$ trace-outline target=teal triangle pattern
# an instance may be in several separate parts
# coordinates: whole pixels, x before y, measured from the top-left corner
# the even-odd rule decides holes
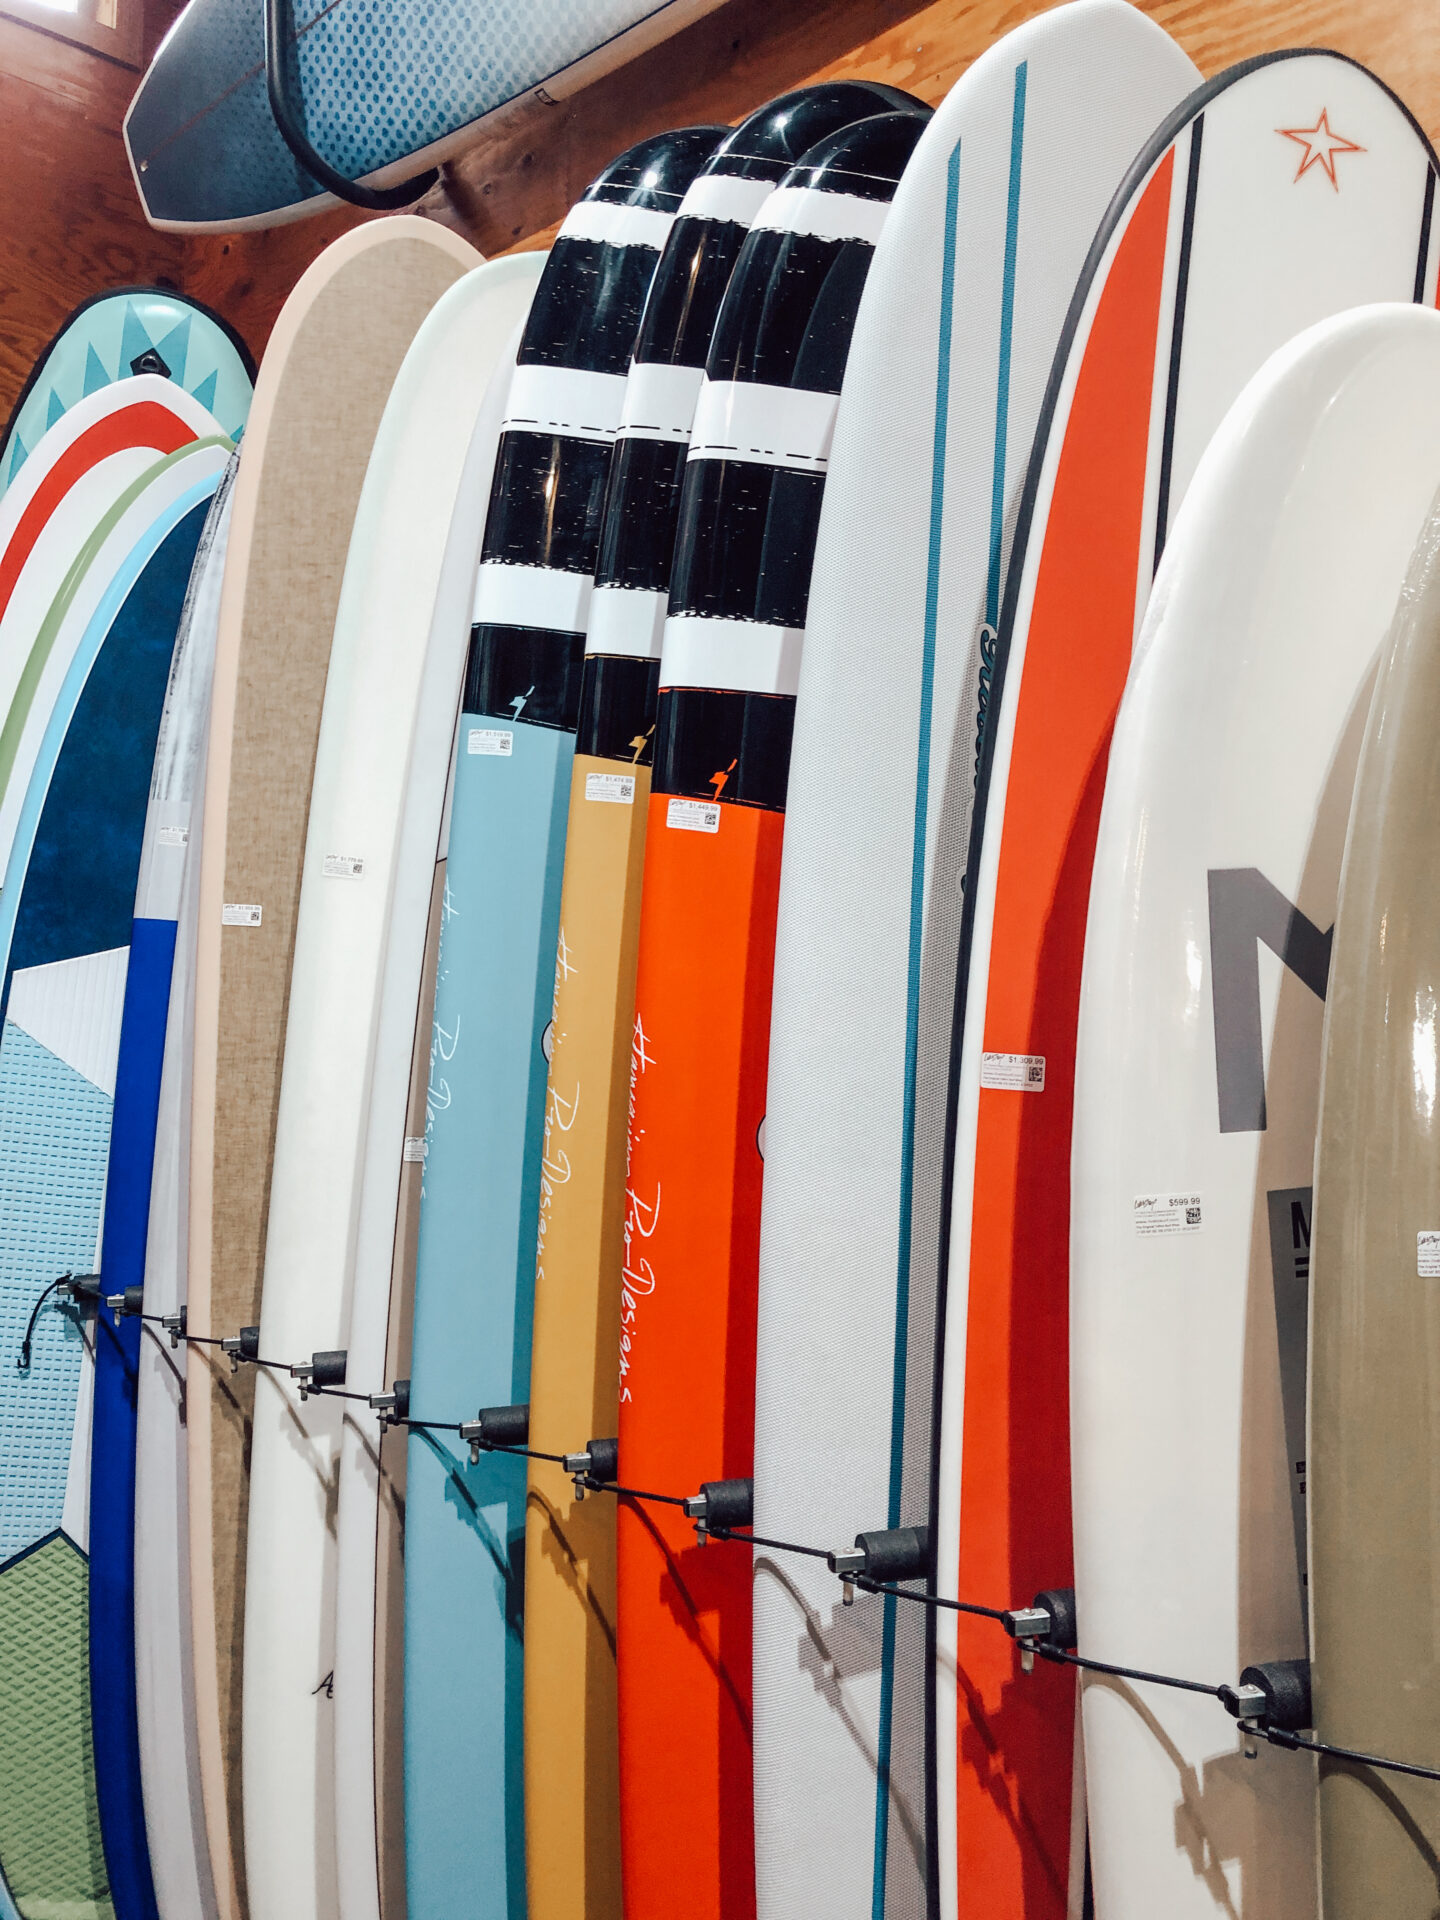
[[[46,425],[47,429],[55,424],[64,414],[66,410],[57,389],[52,387],[49,397]]]
[[[14,438],[13,451],[8,479],[11,482],[28,456],[28,451],[17,433]]]
[[[192,320],[188,313],[156,346],[157,351],[171,371],[171,377],[183,385]]]
[[[117,378],[123,378],[129,373],[133,361],[147,352],[154,344],[135,307],[131,300],[126,305],[122,331],[119,366],[117,373]]]
[[[211,372],[203,382],[195,389],[192,397],[202,406],[213,412],[215,404],[218,378],[218,369]]]
[[[86,368],[82,395],[88,396],[112,383],[92,344],[87,349]]]

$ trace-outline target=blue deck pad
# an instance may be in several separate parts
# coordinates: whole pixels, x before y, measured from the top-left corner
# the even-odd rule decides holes
[[[461,720],[433,1030],[425,1176],[419,1228],[411,1399],[417,1418],[455,1419],[456,1411],[528,1400],[536,1234],[547,1065],[542,1039],[550,1020],[574,734],[518,722],[509,755],[470,755],[467,714]],[[522,1746],[523,1579],[526,1479],[524,1460],[489,1454],[474,1468],[454,1436],[411,1433],[408,1461],[405,1628],[405,1788],[409,1920],[519,1920],[525,1911]]]

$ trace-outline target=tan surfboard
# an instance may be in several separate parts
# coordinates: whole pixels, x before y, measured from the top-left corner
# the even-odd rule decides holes
[[[1375,692],[1359,766],[1330,958],[1320,1125],[1315,1172],[1310,1339],[1309,1477],[1313,1712],[1319,1738],[1351,1749],[1433,1768],[1440,1765],[1440,1554],[1434,1462],[1440,1457],[1440,1114],[1437,1110],[1440,982],[1440,755],[1440,506],[1437,502],[1416,549]],[[1320,1767],[1321,1882],[1325,1920],[1408,1920],[1434,1912],[1440,1836],[1440,1784],[1328,1759]]]
[[[573,764],[544,1137],[531,1378],[531,1444],[540,1451],[573,1451],[616,1432],[628,1097],[641,881],[651,776],[632,748],[629,762],[577,751]],[[618,1764],[615,1651],[615,1519],[613,1499],[592,1495],[580,1501],[562,1468],[536,1459],[529,1466],[526,1526],[525,1786],[527,1814],[527,1881],[531,1913],[547,1920],[620,1920]]]
[[[304,274],[280,314],[262,365],[239,466],[217,648],[203,845],[196,993],[188,1315],[191,1331],[221,1337],[258,1323],[269,1181],[300,873],[317,736],[335,613],[356,506],[379,419],[405,351],[432,305],[478,258],[466,242],[431,222],[407,216],[369,223],[337,240]],[[241,1920],[246,1911],[240,1795],[241,1649],[253,1378],[212,1347],[191,1347],[188,1369],[191,1579],[201,1777],[221,1920]]]

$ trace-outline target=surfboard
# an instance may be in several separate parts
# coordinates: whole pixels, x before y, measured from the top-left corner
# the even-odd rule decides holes
[[[194,736],[208,707],[209,665],[186,644],[183,610],[198,543],[226,461],[211,459],[204,514],[194,509],[179,600],[167,578],[148,613],[163,653],[164,702],[154,734],[148,707],[139,749],[148,749],[150,803],[144,813],[122,1002],[101,1233],[100,1284],[105,1297],[143,1286],[156,1126],[184,849],[160,830],[179,826],[189,806],[155,792],[155,775],[169,789],[177,734]],[[90,1688],[97,1761],[97,1799],[108,1874],[118,1916],[158,1914],[145,1822],[138,1721],[135,1606],[135,1516],[136,1416],[141,1323],[101,1305],[94,1320],[94,1371],[90,1461]],[[109,725],[118,733],[130,718],[123,706]]]
[[[1433,1386],[1428,1374],[1436,1235],[1432,1022],[1437,946],[1434,909],[1423,880],[1435,814],[1433,755],[1437,648],[1437,524],[1433,509],[1421,533],[1385,646],[1362,744],[1330,948],[1312,1233],[1308,1469],[1312,1694],[1315,1732],[1326,1741],[1422,1766],[1436,1767],[1435,1670],[1427,1644],[1394,1635],[1395,1608],[1429,1607],[1435,1586],[1427,1499],[1406,1467],[1430,1427]],[[1438,1814],[1435,1783],[1326,1759],[1318,1783],[1320,1875],[1326,1919],[1361,1911],[1383,1920],[1421,1910],[1430,1897]],[[1421,428],[1433,415],[1433,360],[1412,371],[1398,407]],[[1378,589],[1364,609],[1371,622],[1384,614]]]
[[[396,372],[421,322],[444,291],[476,262],[473,248],[433,223],[402,217],[360,227],[327,249],[298,282],[276,324],[257,383],[235,492],[216,651],[201,861],[201,896],[196,958],[188,1275],[190,1329],[219,1339],[257,1322],[285,1010],[315,747],[335,615],[354,515],[376,430]],[[213,1348],[193,1346],[187,1362],[191,1600],[201,1775],[220,1920],[240,1920],[244,1892],[240,1786],[241,1689],[248,1489],[247,1456],[255,1380]]]
[[[0,498],[40,440],[80,399],[132,376],[151,374],[173,380],[213,417],[233,440],[243,429],[253,385],[255,366],[241,337],[221,316],[202,304],[159,287],[129,287],[93,296],[75,309],[35,363],[15,403],[0,440]]]
[[[689,446],[660,672],[656,744],[643,882],[630,1084],[630,1126],[621,1305],[619,1431],[621,1475],[629,1484],[675,1491],[751,1473],[755,1296],[770,978],[788,753],[814,537],[845,357],[861,292],[897,181],[929,114],[917,101],[909,112],[871,116],[818,142],[765,202],[740,254],[716,325]],[[693,1915],[742,1917],[754,1906],[750,1725],[750,1560],[743,1547],[698,1545],[679,1511],[620,1505],[617,1534],[621,1837],[626,1920],[666,1913],[681,1880]]]
[[[173,1348],[166,1333],[146,1325],[137,1356],[134,1549],[135,1681],[141,1778],[151,1870],[159,1915],[208,1920],[215,1910],[199,1776],[190,1621],[183,1349]],[[193,1025],[193,958],[197,927],[200,827],[210,683],[236,461],[233,455],[211,504],[192,572],[157,747],[137,901],[143,901],[151,880],[165,883],[159,906],[173,906],[176,917],[175,949],[156,1114],[154,1160],[142,1285],[147,1314],[169,1316],[186,1307],[184,1256],[188,1187],[189,1059]],[[181,872],[162,874],[161,861],[173,866],[177,850]]]
[[[941,1593],[1009,1606],[1072,1583],[1068,1295],[1074,1047],[1086,907],[1109,738],[1154,568],[1202,451],[1231,401],[1272,350],[1306,325],[1366,299],[1409,299],[1430,284],[1432,168],[1428,147],[1404,108],[1364,70],[1335,55],[1300,53],[1268,57],[1217,76],[1182,105],[1141,153],[1099,231],[1067,317],[1021,499],[1002,607],[979,774],[962,931],[960,1033],[943,1359],[937,1575]],[[1018,1653],[988,1623],[947,1613],[937,1621],[936,1727],[942,1915],[953,1914],[976,1878],[1032,1913],[1063,1915],[1083,1872],[1073,1749],[1075,1682],[1063,1667],[1022,1672]],[[1098,1860],[1121,1810],[1108,1798],[1090,1826]]]
[[[724,131],[708,126],[655,136],[624,153],[598,176],[563,222],[534,296],[511,381],[481,548],[454,766],[416,1264],[411,1407],[418,1418],[452,1420],[458,1410],[527,1400],[545,1065],[541,1043],[552,995],[569,774],[578,712],[585,623],[610,454],[645,296],[683,192]],[[472,1465],[455,1436],[412,1430],[406,1468],[404,1755],[409,1920],[507,1914],[524,1901],[521,1693],[525,1462],[493,1454]]]
[[[428,1071],[431,1017],[418,1029],[425,959],[434,916],[437,859],[467,647],[476,569],[516,351],[545,255],[531,253],[494,263],[456,288],[416,338],[414,374],[391,402],[397,417],[371,460],[379,507],[366,500],[356,528],[394,528],[388,569],[352,540],[359,579],[354,605],[374,647],[393,648],[407,620],[428,623],[404,788],[397,798],[394,871],[381,969],[375,981],[374,1053],[358,1177],[357,1222],[348,1326],[348,1380],[362,1391],[378,1395],[398,1376],[386,1367],[398,1313],[413,1312],[413,1260],[401,1248],[401,1192],[407,1139],[424,1138],[408,1124],[418,1048]],[[403,1756],[380,1747],[375,1713],[384,1660],[403,1663],[403,1611],[388,1622],[389,1646],[381,1647],[378,1609],[383,1434],[372,1413],[349,1411],[341,1429],[336,1554],[336,1825],[341,1912],[379,1918],[382,1908],[379,1831],[385,1805],[382,1783],[403,1806]],[[448,467],[434,460],[441,416],[466,444],[449,447]],[[434,526],[427,547],[401,531],[417,511]],[[393,705],[371,716],[382,728],[393,726]],[[449,363],[466,362],[460,377]]]
[[[1072,1238],[1077,1594],[1085,1650],[1153,1670],[1233,1680],[1251,1663],[1306,1656],[1305,1369],[1311,1194],[1330,942],[1355,771],[1379,650],[1440,477],[1440,315],[1400,305],[1362,309],[1310,329],[1271,358],[1234,404],[1200,463],[1168,541],[1112,744],[1090,902],[1076,1065]],[[1309,1759],[1245,1740],[1209,1700],[1147,1686],[1086,1684],[1084,1697],[1096,1908],[1121,1916],[1315,1915],[1315,1768]],[[1137,1610],[1139,1591],[1163,1595],[1163,1604]]]
[[[759,1533],[847,1547],[860,1529],[928,1524],[932,1494],[933,1370],[948,1073],[961,904],[979,725],[1010,532],[1045,384],[1075,282],[1104,209],[1140,145],[1199,77],[1166,34],[1118,0],[1077,0],[1010,33],[971,67],[941,105],[906,169],[869,274],[846,369],[812,577],[786,808],[771,1029],[757,1340],[755,1508]],[[926,1611],[863,1593],[845,1608],[825,1564],[765,1555],[756,1559],[754,1621],[757,1904],[763,1920],[816,1900],[842,1911],[864,1899],[886,1914],[924,1913],[932,1861],[926,1818]],[[833,1683],[816,1688],[815,1659],[831,1662]]]
[[[591,598],[568,818],[541,1183],[530,1407],[532,1444],[545,1452],[572,1453],[591,1437],[614,1437],[618,1415],[616,1374],[630,1046],[640,891],[660,648],[685,452],[715,320],[740,247],[764,198],[815,139],[854,119],[905,100],[893,88],[839,81],[785,95],[753,114],[725,137],[685,193],[648,294],[626,388],[605,503],[594,594]],[[555,1463],[535,1460],[529,1466],[526,1527],[525,1798],[528,1896],[531,1917],[620,1915],[615,1674],[614,1509],[609,1500],[576,1500],[571,1483]]]
[[[421,0],[406,0],[378,18],[361,0],[297,0],[291,8],[287,51],[291,90],[308,136],[332,167],[371,186],[394,186],[453,157],[493,127],[507,105],[531,100],[554,106],[711,10],[719,0],[548,0],[518,16],[499,0],[438,14]],[[126,114],[123,131],[136,189],[151,225],[177,231],[228,231],[269,226],[331,209],[339,203],[298,164],[270,113],[265,66],[264,0],[193,0],[165,38]]]
[[[105,1616],[107,1550],[89,1497],[98,1322],[58,1305],[52,1283],[64,1272],[93,1272],[100,1250],[131,925],[155,738],[191,561],[230,443],[220,440],[176,456],[155,477],[152,523],[110,582],[56,699],[0,897],[5,1009],[0,1041],[0,1081],[7,1145],[3,1158],[5,1260],[4,1325],[20,1364],[4,1379],[0,1479],[6,1490],[0,1558],[0,1634],[10,1649],[1,1769],[0,1868],[20,1910],[102,1901],[121,1919],[154,1911],[142,1827],[129,1820],[130,1755],[119,1748],[86,1656],[91,1624]],[[133,1653],[118,1620],[116,1659],[123,1669]]]
[[[465,593],[437,607],[436,594],[462,470],[489,379],[533,292],[539,264],[523,256],[478,267],[444,294],[419,328],[398,372],[379,426],[354,520],[329,657],[301,875],[269,1203],[260,1324],[261,1352],[302,1357],[359,1342],[345,1372],[352,1390],[380,1391],[395,1223],[365,1184],[368,1137],[388,1120],[392,1191],[400,1160],[415,1007],[381,999],[393,964],[418,984],[439,821],[468,631]],[[288,1376],[263,1371],[256,1385],[247,1538],[243,1769],[251,1912],[378,1914],[373,1709],[376,1490],[367,1455],[377,1431],[373,1413],[358,1406],[342,1439],[342,1401],[304,1397]],[[428,806],[430,854],[417,875],[401,873],[402,823]]]

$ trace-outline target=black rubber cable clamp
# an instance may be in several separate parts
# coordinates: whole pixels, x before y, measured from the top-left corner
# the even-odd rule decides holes
[[[576,1500],[582,1502],[588,1490],[596,1491],[618,1480],[618,1438],[591,1438],[583,1451],[564,1455],[562,1459],[563,1470],[572,1477]]]
[[[411,1383],[409,1379],[398,1379],[393,1381],[389,1392],[370,1395],[368,1399],[369,1406],[380,1415],[382,1426],[387,1427],[407,1422],[410,1411],[411,1399],[410,1395]]]
[[[683,1501],[683,1511],[695,1524],[696,1533],[701,1546],[706,1544],[711,1529],[728,1529],[751,1526],[753,1522],[753,1479],[729,1479],[702,1483],[700,1490]]]
[[[857,1585],[865,1591],[874,1583],[896,1583],[929,1577],[932,1566],[928,1526],[865,1531],[856,1534],[852,1548],[832,1550],[826,1557],[830,1568],[842,1581],[842,1604],[852,1606]]]
[[[508,1406],[480,1408],[474,1421],[461,1423],[458,1430],[461,1441],[469,1445],[472,1465],[478,1465],[480,1453],[497,1448],[525,1448],[528,1442],[529,1426],[529,1407],[526,1403]]]
[[[303,1402],[314,1392],[343,1387],[345,1383],[348,1355],[347,1350],[327,1350],[313,1353],[310,1362],[292,1365],[291,1373],[299,1384],[299,1396]]]

